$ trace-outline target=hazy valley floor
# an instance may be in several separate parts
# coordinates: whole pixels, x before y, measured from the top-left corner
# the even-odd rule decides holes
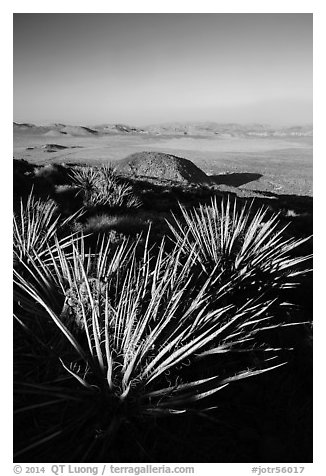
[[[39,164],[54,163],[82,163],[95,164],[111,162],[122,159],[132,153],[143,151],[156,151],[169,153],[186,158],[192,161],[209,175],[217,176],[217,183],[251,190],[266,191],[279,194],[286,194],[306,196],[312,196],[312,137],[229,137],[231,138],[169,136],[143,135],[138,134],[112,135],[97,137],[72,137],[61,135],[50,137],[20,133],[14,133],[14,159],[25,159],[32,163]],[[49,151],[43,147],[47,144],[57,144],[67,148]]]

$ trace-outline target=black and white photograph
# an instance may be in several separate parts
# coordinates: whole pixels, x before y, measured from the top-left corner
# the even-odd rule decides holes
[[[297,474],[305,464],[313,463],[313,97],[313,13],[167,12],[21,13],[13,12],[13,462],[25,474],[27,465],[52,463],[52,474],[60,474],[60,463],[75,472],[97,474],[93,465],[105,463],[149,465],[167,469],[169,464],[177,465],[179,472],[191,474],[191,463],[251,463],[259,476],[269,463]]]

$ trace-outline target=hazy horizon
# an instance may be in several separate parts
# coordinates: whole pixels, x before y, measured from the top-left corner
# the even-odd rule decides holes
[[[235,14],[162,14],[14,14],[14,121],[41,124],[61,123],[91,125],[107,123],[124,123],[137,126],[176,122],[261,123],[275,127],[312,124],[312,14]]]
[[[305,127],[313,127],[313,122],[295,122],[283,124],[273,124],[264,122],[250,121],[246,122],[230,121],[198,120],[170,121],[155,122],[142,124],[133,122],[121,121],[103,121],[100,123],[74,121],[76,122],[52,121],[45,121],[41,122],[25,120],[21,121],[14,120],[13,122],[19,125],[26,124],[33,125],[37,127],[49,127],[52,125],[61,124],[67,126],[79,126],[92,127],[108,125],[123,125],[141,128],[178,124],[182,125],[201,124],[206,124],[210,123],[215,124],[219,124],[222,126],[233,125],[237,125],[245,127],[254,126],[262,126],[268,128],[278,128]]]

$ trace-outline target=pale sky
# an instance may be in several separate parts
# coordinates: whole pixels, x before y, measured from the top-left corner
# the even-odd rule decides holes
[[[56,122],[90,125],[120,122],[135,125],[182,121],[259,122],[275,125],[305,124],[312,123],[312,14],[289,13],[273,14],[220,14],[174,14],[53,14],[14,14],[14,121],[19,122],[33,122],[38,124]]]

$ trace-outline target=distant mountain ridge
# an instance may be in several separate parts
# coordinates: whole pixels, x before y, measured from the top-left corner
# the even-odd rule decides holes
[[[313,129],[312,125],[291,126],[280,128],[273,128],[267,125],[261,124],[248,124],[244,125],[233,123],[197,122],[182,123],[174,122],[161,124],[151,125],[141,128],[119,123],[115,124],[104,124],[92,126],[68,125],[57,123],[45,126],[40,126],[30,123],[20,123],[14,122],[13,127],[14,133],[20,133],[42,135],[53,137],[65,135],[75,137],[117,135],[137,135],[144,134],[158,136],[198,136],[228,138],[229,137],[284,137],[288,136],[293,137],[298,136],[313,137]]]
[[[49,136],[51,137],[64,135],[69,136],[83,136],[96,135],[100,132],[85,126],[75,126],[56,123],[48,126],[38,126],[34,124],[28,123],[18,123],[14,122],[13,127],[14,133],[20,132],[24,132],[30,134]]]
[[[254,123],[252,124],[222,123],[208,122],[190,122],[188,123],[170,123],[154,125],[148,125],[145,129],[152,133],[161,134],[200,135],[206,136],[209,135],[215,135],[223,137],[252,136],[297,136],[313,136],[313,129],[312,125],[293,126],[280,128],[273,128],[267,125]]]

